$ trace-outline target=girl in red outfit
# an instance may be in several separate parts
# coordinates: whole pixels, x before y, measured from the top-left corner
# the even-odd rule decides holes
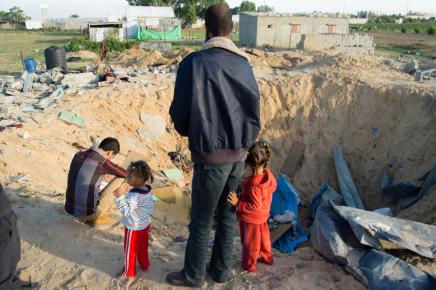
[[[273,258],[270,238],[270,234],[267,222],[269,215],[273,192],[276,190],[277,184],[273,175],[267,167],[270,157],[271,152],[267,143],[263,141],[259,141],[250,148],[245,163],[251,169],[252,175],[244,179],[240,199],[235,192],[231,192],[227,201],[236,207],[238,216],[240,221],[240,232],[243,249],[242,258],[242,268],[251,272],[256,272],[256,265],[257,261],[265,263],[270,265],[273,264]]]

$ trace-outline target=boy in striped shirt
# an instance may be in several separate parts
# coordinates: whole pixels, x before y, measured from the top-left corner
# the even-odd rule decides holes
[[[154,204],[157,200],[151,192],[151,186],[145,183],[154,181],[150,168],[145,161],[132,162],[128,169],[128,175],[126,179],[127,182],[114,193],[116,197],[115,202],[121,212],[122,216],[121,220],[125,227],[124,248],[125,256],[123,270],[117,277],[134,277],[136,274],[136,260],[138,260],[140,266],[144,272],[149,268],[148,245],[150,226],[151,220],[150,215],[154,208]],[[128,186],[133,187],[126,193]]]

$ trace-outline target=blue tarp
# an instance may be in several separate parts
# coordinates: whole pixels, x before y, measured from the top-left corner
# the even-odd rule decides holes
[[[329,260],[346,266],[349,271],[368,288],[376,290],[394,289],[399,290],[431,290],[436,289],[436,277],[420,270],[409,264],[387,253],[368,247],[368,243],[363,244],[359,242],[362,238],[360,231],[356,232],[357,222],[362,223],[365,229],[372,229],[376,231],[362,230],[369,238],[372,233],[377,238],[394,241],[410,250],[423,253],[427,256],[435,256],[432,252],[434,248],[434,231],[433,226],[417,223],[407,228],[407,221],[383,216],[378,214],[364,211],[349,207],[321,206],[317,211],[314,223],[311,230],[311,242],[314,248]],[[369,215],[372,219],[365,219]],[[416,232],[423,232],[417,236]],[[426,246],[424,250],[420,245]],[[419,238],[423,236],[423,241]]]
[[[347,205],[355,208],[364,209],[364,206],[357,189],[355,185],[348,167],[344,159],[343,147],[344,146],[340,145],[333,150],[333,152],[337,174],[337,176],[341,192]]]
[[[385,171],[381,185],[383,192],[388,195],[395,199],[407,198],[400,201],[399,204],[401,209],[404,209],[412,205],[421,198],[436,182],[436,163],[430,172],[425,173],[422,177],[417,180],[423,184],[421,186],[416,185],[415,182],[402,182],[394,184],[390,184],[389,177]]]
[[[300,198],[296,190],[293,185],[286,180],[284,176],[280,176],[277,182],[277,189],[274,193],[270,211],[270,215],[273,216],[281,214],[286,211],[290,211],[294,213],[294,223],[296,230],[296,234],[293,239],[291,229],[281,236],[273,245],[273,247],[283,252],[291,253],[294,252],[297,245],[305,241],[307,241],[307,237],[302,230],[298,222],[298,206],[300,202]]]
[[[342,204],[343,200],[342,196],[338,193],[330,186],[328,182],[327,182],[321,186],[320,191],[314,194],[311,201],[311,213],[313,217],[315,217],[317,208],[323,205],[327,205],[330,201],[334,203],[335,204]]]

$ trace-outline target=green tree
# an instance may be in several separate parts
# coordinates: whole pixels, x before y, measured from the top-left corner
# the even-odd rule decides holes
[[[173,4],[170,2],[174,2],[176,1],[164,0],[127,0],[128,4],[132,6],[162,6],[169,5]]]
[[[240,7],[235,7],[231,9],[232,13],[232,15],[238,15],[240,12]]]
[[[10,8],[8,12],[0,11],[0,19],[6,21],[14,23],[18,23],[23,22],[28,19],[30,19],[30,17],[27,17],[22,9],[16,6],[15,6],[11,8]]]
[[[182,12],[181,17],[184,23],[184,25],[189,25],[195,23],[197,18],[197,7],[195,1],[189,0],[187,0],[181,11]]]
[[[225,0],[203,0],[201,1],[196,1],[197,3],[197,16],[203,19],[204,19],[204,16],[207,9],[209,7],[212,5],[219,4],[227,4]]]
[[[255,12],[256,10],[256,4],[253,2],[247,1],[243,1],[240,6],[240,12]]]
[[[8,20],[8,16],[7,12],[1,11],[0,12],[0,20],[2,21],[6,21]]]
[[[273,12],[274,10],[274,8],[267,5],[262,5],[257,8],[257,12]]]

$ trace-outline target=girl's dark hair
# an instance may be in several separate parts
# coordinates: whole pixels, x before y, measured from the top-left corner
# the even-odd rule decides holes
[[[136,173],[137,175],[142,177],[144,178],[144,182],[150,181],[152,183],[154,180],[151,170],[151,169],[147,163],[146,161],[140,160],[141,161],[132,162],[129,167],[128,170],[129,173],[132,172]]]
[[[256,142],[253,146],[249,148],[247,158],[245,162],[247,166],[256,167],[262,165],[262,166],[267,167],[268,164],[270,159],[271,154],[271,150],[267,142],[263,140],[259,140],[261,141]]]

